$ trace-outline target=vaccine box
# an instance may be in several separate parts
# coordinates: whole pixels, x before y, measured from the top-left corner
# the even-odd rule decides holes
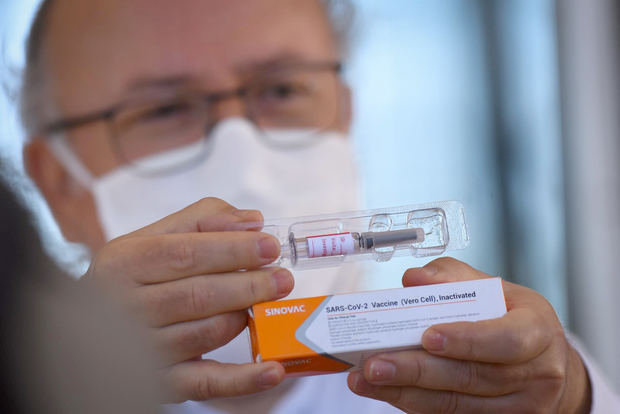
[[[346,371],[361,367],[368,357],[377,353],[416,348],[421,346],[421,336],[431,325],[461,321],[476,321],[501,317],[506,313],[506,306],[500,277],[476,280],[384,290],[268,302],[255,305],[250,309],[249,326],[252,353],[255,361],[276,361],[282,363],[288,376],[301,376],[333,373]]]

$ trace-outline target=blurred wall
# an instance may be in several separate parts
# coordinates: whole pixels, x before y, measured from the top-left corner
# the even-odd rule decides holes
[[[471,242],[467,249],[448,253],[491,274],[506,275],[503,246],[502,195],[493,127],[492,107],[486,49],[484,15],[481,2],[442,0],[376,2],[370,1],[356,1],[358,17],[352,58],[348,65],[347,75],[354,92],[354,115],[353,134],[358,148],[360,169],[364,180],[366,207],[373,208],[443,200],[460,200],[464,204]],[[373,267],[372,289],[401,286],[401,277],[405,268],[426,263],[431,259],[396,258]]]
[[[555,4],[552,0],[504,0],[500,1],[430,0],[380,2],[359,0],[355,2],[359,13],[355,47],[348,74],[356,96],[354,129],[366,191],[366,202],[369,208],[456,198],[464,203],[471,240],[468,249],[450,254],[490,274],[498,275],[536,289],[550,300],[562,320],[567,323],[562,146],[561,142]],[[403,269],[428,260],[394,259],[389,263],[375,266],[373,287],[398,287]]]

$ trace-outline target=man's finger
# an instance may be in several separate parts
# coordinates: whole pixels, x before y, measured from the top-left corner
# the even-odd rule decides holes
[[[194,400],[198,401],[221,397],[231,397],[255,393],[269,389],[279,384],[284,378],[284,368],[276,362],[271,362],[243,364],[225,364],[210,360],[203,360],[199,361],[190,361],[178,364],[168,369],[164,376],[165,382],[173,392],[172,401],[181,402],[188,400]]]
[[[164,362],[170,365],[201,356],[228,343],[244,330],[247,325],[247,314],[244,310],[218,315],[200,320],[175,324],[159,329],[153,330],[154,342],[160,348]]]
[[[357,394],[363,396],[387,402],[406,412],[424,414],[461,413],[466,414],[470,413],[475,414],[514,412],[509,410],[515,402],[512,395],[490,398],[476,396],[447,391],[429,390],[415,387],[383,386],[372,385],[366,381],[360,371],[350,373],[348,383],[350,389]],[[526,409],[521,412],[530,412]]]
[[[423,267],[419,268],[412,268],[407,270],[403,275],[402,282],[405,287],[427,285],[441,283],[480,279],[490,276],[479,271],[462,262],[450,257],[443,257],[432,261]]]
[[[364,365],[363,373],[365,380],[374,385],[395,386],[405,386],[436,390],[451,391],[490,397],[504,395],[518,391],[526,387],[531,368],[524,365],[517,365],[491,364],[468,361],[463,361],[435,356],[423,350],[411,350],[381,354],[369,358]]]
[[[222,231],[249,230],[262,228],[263,216],[258,210],[240,210],[220,199],[211,197],[212,198],[204,198],[189,206],[154,223],[122,237],[135,236],[159,235],[173,233],[211,232]],[[243,224],[254,223],[251,227]]]
[[[294,286],[294,278],[287,269],[272,267],[249,271],[221,274],[195,276],[166,283],[154,284],[138,287],[136,295],[136,300],[147,313],[146,317],[152,326],[163,326],[174,323],[196,320],[222,313],[245,309],[256,303],[279,299],[289,294]]]
[[[234,271],[242,269],[253,269],[270,263],[277,258],[280,252],[280,245],[276,238],[265,233],[240,231],[236,232],[187,233],[156,236],[134,237],[114,240],[93,259],[89,273],[112,275],[140,284],[160,283],[196,275]]]
[[[427,329],[422,336],[422,345],[429,352],[433,354],[456,359],[482,362],[511,364],[520,363],[535,358],[548,347],[556,334],[564,334],[546,328],[550,325],[540,322],[541,317],[535,311],[528,309],[516,309],[499,318],[474,322],[459,322],[435,325]]]

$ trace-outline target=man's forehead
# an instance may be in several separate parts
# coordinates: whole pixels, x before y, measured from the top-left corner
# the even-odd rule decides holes
[[[282,57],[303,60],[326,60],[336,58],[336,47],[325,12],[319,0],[297,0],[293,1],[271,0],[184,0],[172,2],[168,0],[85,0],[78,2],[70,0],[57,0],[50,17],[48,55],[52,75],[65,91],[67,82],[77,91],[90,82],[107,83],[104,94],[117,94],[130,83],[144,77],[199,76],[203,82],[217,84],[235,81],[227,78],[235,70],[247,69],[253,65],[261,65]]]

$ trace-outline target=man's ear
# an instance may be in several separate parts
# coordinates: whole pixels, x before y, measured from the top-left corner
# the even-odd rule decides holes
[[[88,244],[92,247],[102,242],[103,236],[96,217],[96,210],[93,198],[90,192],[82,187],[71,175],[51,151],[46,142],[45,138],[33,138],[24,146],[23,155],[25,169],[45,198],[65,237],[69,240]]]
[[[50,150],[44,138],[36,138],[29,141],[24,148],[23,155],[25,168],[28,174],[33,180],[41,192],[52,208],[54,210],[66,201],[66,199],[84,192],[61,164]]]

